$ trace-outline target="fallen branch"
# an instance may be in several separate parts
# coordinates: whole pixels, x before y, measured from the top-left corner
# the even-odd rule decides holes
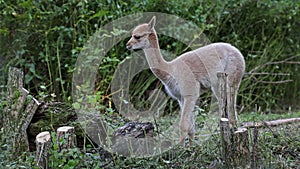
[[[241,127],[248,128],[254,128],[254,127],[258,128],[268,126],[268,127],[270,126],[274,126],[288,124],[295,123],[299,122],[300,124],[300,118],[290,118],[288,119],[281,119],[270,121],[253,122],[244,122]]]

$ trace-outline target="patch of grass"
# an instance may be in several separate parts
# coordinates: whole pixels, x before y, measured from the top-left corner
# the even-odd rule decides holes
[[[222,148],[221,139],[218,133],[209,137],[204,141],[199,144],[184,148],[179,145],[160,155],[146,158],[138,158],[126,157],[114,154],[110,157],[104,158],[103,155],[93,152],[88,153],[85,151],[81,151],[77,148],[69,150],[67,154],[70,158],[65,157],[66,153],[54,153],[57,151],[55,147],[51,150],[50,164],[67,168],[71,166],[75,168],[153,168],[207,168],[211,167],[220,168],[225,168],[221,158]],[[290,124],[274,127],[259,129],[258,140],[258,158],[256,163],[259,168],[297,168],[300,164],[300,124]],[[23,155],[12,160],[8,158],[7,154],[9,154],[6,149],[7,145],[1,142],[0,165],[9,168],[32,168],[34,165],[34,153],[24,153]],[[252,113],[239,116],[241,121],[262,120],[272,120],[280,118],[295,117],[299,116],[299,113],[288,113],[284,115],[268,115],[250,114]],[[253,139],[253,129],[250,129],[250,134],[249,138],[250,142],[250,151],[252,151]],[[61,159],[65,159],[64,163],[61,163]],[[76,161],[76,165],[72,162]]]
[[[264,166],[268,168],[297,168],[300,164],[300,125],[290,124],[292,125],[286,125],[278,127],[274,127],[266,129],[260,129],[259,132],[259,154],[258,152],[259,159],[258,163],[260,166]]]

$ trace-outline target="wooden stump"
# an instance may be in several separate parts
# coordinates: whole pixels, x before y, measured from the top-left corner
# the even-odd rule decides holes
[[[234,157],[236,166],[246,166],[250,161],[249,141],[248,136],[248,132],[247,128],[238,128],[233,134],[234,152]]]
[[[47,131],[39,133],[36,137],[36,145],[37,151],[36,149],[35,165],[39,167],[39,168],[48,169],[48,167],[49,157],[48,152],[51,146],[51,136],[49,132]]]
[[[4,124],[3,125],[3,132],[6,136],[6,143],[11,146],[7,146],[12,150],[10,150],[14,156],[22,153],[29,150],[29,146],[28,139],[26,131],[31,120],[37,109],[40,104],[37,100],[30,96],[28,91],[23,88],[23,80],[24,76],[22,71],[19,69],[10,67],[8,76],[7,91],[8,103],[4,110],[3,117]]]
[[[231,168],[232,167],[238,167],[247,165],[249,157],[249,147],[248,132],[246,128],[237,128],[237,116],[234,109],[234,91],[232,87],[228,86],[227,78],[227,74],[222,72],[217,73],[218,80],[219,104],[220,118],[221,116],[220,123],[220,132],[222,140],[223,151],[222,152],[222,156],[226,166]]]
[[[223,151],[222,152],[222,157],[225,161],[226,164],[230,163],[234,160],[233,157],[232,152],[233,154],[232,147],[232,134],[230,126],[230,123],[228,118],[221,118],[220,121],[220,130],[222,142]]]
[[[221,134],[223,150],[222,155],[226,165],[232,167],[240,166],[244,166],[248,164],[250,160],[249,159],[250,151],[249,153],[249,149],[248,130],[245,128],[239,128],[235,131],[234,132],[232,128],[230,128],[230,123],[228,119],[226,118],[221,118],[220,122]]]
[[[64,127],[59,127],[57,130],[57,136],[58,146],[59,144],[58,149],[58,151],[61,151],[63,149],[69,149],[74,147],[75,145],[75,141],[74,143],[75,137],[75,133],[74,135],[75,130],[74,127],[68,126],[62,126]]]

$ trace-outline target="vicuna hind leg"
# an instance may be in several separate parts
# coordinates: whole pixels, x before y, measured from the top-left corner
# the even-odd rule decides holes
[[[184,145],[186,136],[188,133],[189,139],[189,145],[192,145],[195,133],[195,120],[194,109],[197,98],[198,97],[192,96],[186,96],[188,97],[184,97],[182,105],[180,123],[181,136],[180,141],[182,145]]]

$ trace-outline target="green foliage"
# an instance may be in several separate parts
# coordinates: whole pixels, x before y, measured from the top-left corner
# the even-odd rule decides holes
[[[5,106],[5,84],[8,65],[22,68],[25,73],[25,86],[33,96],[45,101],[71,101],[72,76],[77,58],[87,40],[102,26],[120,17],[135,13],[152,11],[173,14],[192,22],[199,26],[212,42],[223,41],[235,45],[245,56],[247,68],[247,72],[240,88],[238,102],[245,112],[259,109],[264,112],[285,111],[294,111],[299,108],[300,92],[300,73],[299,69],[300,55],[300,12],[300,1],[296,0],[289,1],[281,0],[232,0],[224,1],[218,0],[206,1],[202,0],[198,1],[189,0],[185,1],[173,0],[165,1],[159,0],[147,1],[104,1],[60,0],[56,1],[40,0],[0,0],[0,66],[1,96],[0,113]],[[149,167],[189,167],[185,161],[198,164],[204,168],[216,159],[220,165],[220,158],[219,142],[213,138],[204,145],[195,147],[191,150],[176,149],[177,155],[170,154],[166,157],[154,157],[150,159],[140,159],[116,157],[108,166],[112,168],[125,166],[134,167],[144,166]],[[102,111],[112,117],[117,113],[112,102],[110,90],[110,85],[114,71],[120,62],[130,54],[125,48],[126,39],[115,46],[103,59],[96,78],[95,97],[89,99]],[[284,139],[280,141],[269,132],[263,133],[261,137],[268,146],[261,143],[262,160],[270,161],[270,168],[274,167],[271,163],[275,161],[283,167],[294,167],[299,156],[289,155],[289,151],[299,152],[298,143],[287,145],[290,141],[286,133],[278,132]],[[147,93],[155,87],[162,88],[150,71],[143,71],[134,78],[130,88],[131,100],[139,110],[149,109],[150,105],[147,101]],[[98,157],[85,155],[77,149],[73,149],[68,152],[57,153],[54,146],[51,156],[52,166],[59,168],[63,166],[69,167],[82,165],[96,168],[101,165],[93,161]],[[167,36],[159,36],[161,48],[180,55],[188,47]],[[0,166],[28,168],[33,164],[33,154],[20,157],[15,163],[1,160]],[[168,106],[165,110],[177,115],[178,104],[172,100],[166,100]],[[5,145],[1,145],[1,159],[5,157]],[[200,107],[202,112],[209,103],[205,101]],[[245,114],[255,121],[257,114]],[[80,108],[80,103],[73,103],[74,108]],[[83,164],[80,158],[86,159]],[[263,118],[271,116],[263,114]],[[68,160],[65,155],[72,157]],[[299,116],[299,114],[294,114],[290,116]],[[0,128],[3,123],[0,119]]]
[[[245,76],[240,92],[242,99],[242,104],[248,109],[256,104],[261,107],[266,111],[270,111],[283,108],[286,109],[300,100],[292,94],[299,92],[293,86],[298,85],[299,75],[297,71],[297,65],[289,64],[287,59],[291,57],[296,61],[299,61],[299,37],[300,33],[297,28],[299,21],[299,13],[295,12],[300,8],[300,3],[296,1],[247,1],[239,8],[233,8],[229,11],[228,18],[237,18],[225,20],[222,24],[227,26],[221,28],[217,33],[218,37],[223,41],[230,42],[240,48],[246,59],[247,72],[252,73]],[[283,83],[288,79],[292,79],[292,82]],[[279,102],[285,104],[285,106],[279,106]],[[254,73],[265,73],[260,75]],[[279,62],[284,60],[288,62]],[[285,72],[288,76],[283,75]],[[286,99],[292,97],[294,99]]]
[[[56,168],[73,169],[80,165],[81,159],[83,155],[78,148],[62,149],[63,150],[59,151],[59,146],[66,144],[66,139],[57,140],[56,138],[57,138],[55,133],[51,133],[53,146],[49,153],[49,167],[52,168]],[[67,134],[66,137],[68,137]]]
[[[101,167],[109,168],[207,168],[211,166],[214,166],[218,168],[225,168],[221,158],[222,146],[220,135],[212,135],[201,145],[195,145],[191,147],[185,148],[178,146],[160,155],[146,158],[131,158],[113,154],[112,157],[103,157],[103,154],[99,154],[96,152],[86,152],[86,149],[80,151],[77,147],[66,150],[58,151],[58,146],[66,142],[63,140],[57,140],[56,134],[52,131],[52,147],[49,152],[50,153],[49,164],[49,168],[103,168]],[[296,124],[282,126],[269,128],[259,129],[258,142],[258,158],[256,162],[258,167],[265,168],[295,168],[299,167],[300,149],[299,133],[300,127]],[[0,141],[0,166],[7,168],[35,168],[34,163],[35,153],[25,153],[18,157],[12,160],[8,158],[9,153],[6,145]],[[280,115],[276,114],[263,115],[258,113],[243,114],[240,118],[241,121],[253,121],[270,120],[280,118],[298,117],[300,112],[297,114]],[[249,129],[250,137],[250,147],[253,143],[253,129]]]
[[[177,15],[198,25],[212,42],[221,41],[231,43],[239,48],[246,58],[247,71],[252,73],[245,76],[240,92],[239,102],[247,109],[252,109],[256,104],[267,111],[280,108],[284,109],[294,106],[299,101],[299,73],[297,65],[289,63],[267,64],[280,61],[295,56],[291,61],[299,62],[299,21],[299,11],[300,5],[299,1],[272,1],[268,0],[258,1],[241,0],[221,1],[217,0],[209,1],[183,1],[173,0],[165,2],[159,0],[151,1],[89,1],[48,1],[18,0],[16,1],[1,1],[0,17],[1,59],[6,66],[0,68],[4,73],[9,65],[23,68],[25,75],[26,88],[43,99],[69,101],[72,84],[72,74],[77,57],[90,36],[100,27],[113,20],[132,13],[151,11],[162,12]],[[111,80],[116,67],[129,53],[124,47],[126,41],[122,41],[105,56],[99,70],[99,75],[97,79],[96,89],[102,95],[108,95]],[[163,35],[160,39],[161,47],[179,54],[187,47]],[[150,80],[138,90],[139,86],[133,87],[138,95],[142,95],[147,90],[146,86],[150,86],[154,81]],[[148,73],[140,75],[141,79],[150,77]],[[271,82],[285,82],[290,78],[292,82],[274,84]],[[263,73],[269,74],[258,75],[254,73]],[[282,76],[283,72],[290,76]],[[276,106],[283,103],[285,106]],[[4,75],[1,79],[6,80]]]

